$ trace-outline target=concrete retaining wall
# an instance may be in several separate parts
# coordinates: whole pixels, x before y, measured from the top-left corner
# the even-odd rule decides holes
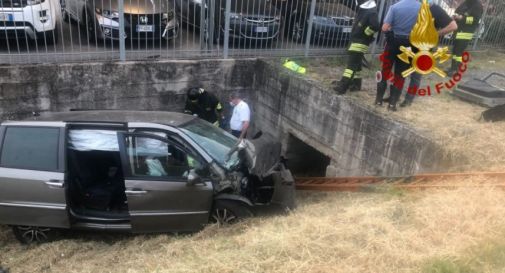
[[[208,61],[177,61],[138,63],[133,62],[121,63],[98,63],[76,64],[20,66],[12,66],[0,67],[0,120],[19,118],[29,115],[34,111],[65,111],[72,108],[151,110],[181,111],[184,107],[185,91],[189,86],[202,86],[214,92],[226,101],[229,91],[240,90],[249,97],[254,76],[254,60],[210,60]]]
[[[442,149],[429,139],[410,127],[397,121],[386,118],[368,107],[345,96],[336,96],[332,91],[326,90],[317,84],[287,71],[280,66],[272,65],[259,60],[256,78],[256,103],[255,114],[256,120],[260,120],[259,129],[284,142],[283,150],[290,149],[287,144],[290,134],[301,140],[331,158],[331,163],[327,170],[327,176],[378,175],[388,176],[412,174],[419,172],[433,172],[442,170],[450,163],[442,161]]]
[[[338,97],[314,83],[291,74],[279,66],[269,64],[263,60],[246,59],[239,60],[172,61],[143,63],[128,62],[124,63],[99,63],[0,67],[0,120],[21,118],[30,115],[34,111],[65,111],[72,108],[150,110],[182,111],[185,98],[185,90],[191,86],[202,86],[215,93],[226,103],[229,91],[239,90],[243,92],[253,111],[255,128],[263,130],[267,137],[282,140],[284,152],[288,149],[287,145],[290,134],[331,158],[331,164],[327,169],[327,175],[400,175],[421,172],[442,170],[444,166],[440,159],[442,150],[429,139],[402,123],[387,119],[347,97]]]

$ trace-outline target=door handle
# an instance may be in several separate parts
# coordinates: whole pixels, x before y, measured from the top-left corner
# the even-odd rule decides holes
[[[146,194],[148,192],[144,190],[140,190],[134,189],[132,190],[125,190],[126,195],[127,194],[136,195]]]
[[[47,181],[44,181],[45,184],[50,186],[55,187],[63,188],[63,186],[64,182],[56,179],[51,179]]]

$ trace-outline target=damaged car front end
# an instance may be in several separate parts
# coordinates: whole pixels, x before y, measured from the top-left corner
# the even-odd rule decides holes
[[[238,201],[253,207],[270,205],[290,210],[295,208],[295,185],[293,177],[280,159],[280,145],[272,141],[259,138],[238,141],[235,137],[203,121],[195,119],[195,120],[179,128],[194,141],[214,159],[212,166],[215,200],[226,199]]]

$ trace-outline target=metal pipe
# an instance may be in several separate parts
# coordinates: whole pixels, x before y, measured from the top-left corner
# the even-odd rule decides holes
[[[119,24],[119,36],[120,56],[120,61],[125,61],[126,59],[125,46],[125,37],[126,39],[125,32],[124,12],[124,0],[118,0]]]
[[[226,0],[225,15],[225,19],[224,38],[224,42],[223,55],[224,59],[227,59],[228,58],[229,50],[229,40],[230,22],[231,2],[231,0]]]
[[[312,0],[310,9],[309,22],[308,29],[307,29],[304,54],[305,57],[308,57],[309,50],[310,48],[310,44],[312,35],[312,31],[314,16],[315,10],[316,0]],[[299,23],[303,23],[305,22],[301,22]]]

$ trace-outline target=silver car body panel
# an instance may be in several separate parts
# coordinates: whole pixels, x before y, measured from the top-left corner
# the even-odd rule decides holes
[[[65,228],[70,226],[64,187],[50,185],[51,181],[64,181],[64,173],[4,168],[0,168],[0,223],[4,224],[21,225]]]

